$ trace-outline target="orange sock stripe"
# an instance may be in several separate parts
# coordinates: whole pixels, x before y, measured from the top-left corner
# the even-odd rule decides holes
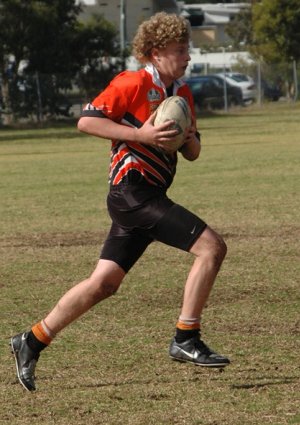
[[[49,345],[50,344],[52,340],[47,334],[43,328],[42,324],[39,321],[39,323],[33,326],[32,329],[31,329],[37,339],[41,342],[47,345]]]
[[[200,329],[200,323],[198,322],[196,322],[192,324],[187,324],[183,322],[179,321],[178,321],[176,325],[177,328],[183,330],[189,330]]]

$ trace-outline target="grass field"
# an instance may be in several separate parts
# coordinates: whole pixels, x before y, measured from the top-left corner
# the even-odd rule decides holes
[[[267,425],[300,424],[299,309],[299,171],[300,105],[276,103],[259,109],[252,107],[199,119],[203,140],[202,158],[192,164],[180,159],[177,176],[169,195],[199,215],[224,236],[228,246],[228,254],[216,283],[203,319],[203,339],[217,350],[231,358],[233,364],[222,372],[171,361],[168,356],[168,347],[180,308],[183,285],[193,259],[190,255],[156,243],[152,245],[127,277],[117,295],[100,304],[65,330],[42,355],[37,368],[37,393],[27,393],[16,381],[14,363],[8,347],[9,337],[28,328],[43,317],[66,290],[91,272],[95,264],[109,224],[105,203],[110,143],[79,134],[74,125],[44,129],[0,130],[1,221],[0,252],[1,271],[0,348],[0,423],[15,425],[99,425],[162,425]]]

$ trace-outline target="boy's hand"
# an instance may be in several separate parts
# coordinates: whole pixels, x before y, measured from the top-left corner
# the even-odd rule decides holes
[[[177,129],[169,130],[169,127],[175,122],[171,120],[164,123],[158,126],[154,126],[154,122],[156,114],[155,111],[145,122],[142,127],[141,127],[135,131],[136,136],[135,141],[141,143],[165,149],[164,142],[170,142],[172,138],[174,138],[178,133]]]

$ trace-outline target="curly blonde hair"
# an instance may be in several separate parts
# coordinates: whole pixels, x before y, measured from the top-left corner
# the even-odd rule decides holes
[[[152,48],[163,49],[171,42],[177,41],[178,42],[188,42],[190,38],[190,26],[188,21],[184,17],[173,14],[168,14],[165,12],[159,12],[153,16],[148,20],[143,22],[138,28],[132,44],[133,50],[133,54],[138,61],[142,63],[148,62],[151,56],[151,52]]]

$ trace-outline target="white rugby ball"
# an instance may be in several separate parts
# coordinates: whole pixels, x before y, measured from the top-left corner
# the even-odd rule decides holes
[[[163,101],[158,107],[156,111],[156,116],[154,121],[154,125],[157,126],[167,121],[172,120],[175,122],[167,129],[174,129],[178,130],[178,135],[173,138],[169,141],[164,143],[170,150],[175,152],[177,150],[183,145],[184,141],[184,133],[187,127],[191,126],[191,111],[188,103],[183,97],[177,96],[170,96]]]

